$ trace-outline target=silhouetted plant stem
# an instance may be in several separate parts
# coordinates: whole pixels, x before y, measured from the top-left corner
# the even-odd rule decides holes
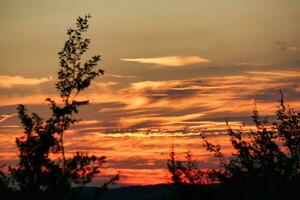
[[[63,131],[60,136],[61,150],[63,162],[62,168],[64,173],[65,173],[66,161],[64,148],[63,133]]]

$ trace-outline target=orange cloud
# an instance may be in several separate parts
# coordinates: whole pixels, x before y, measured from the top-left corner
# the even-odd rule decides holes
[[[59,98],[50,95],[42,94],[24,95],[19,95],[16,94],[12,95],[8,95],[4,97],[0,98],[0,106],[10,105],[27,104],[45,104],[48,103],[44,100],[46,99],[49,97],[50,97],[56,100],[59,100]]]
[[[178,67],[193,64],[202,63],[206,63],[211,62],[210,60],[197,56],[169,56],[165,57],[161,57],[145,58],[125,58],[120,60],[125,61],[136,62],[146,64],[152,64],[156,65],[161,66]]]
[[[48,82],[53,80],[53,77],[51,76],[43,78],[27,78],[20,76],[14,76],[0,75],[0,88],[11,88],[17,86],[30,86],[37,85],[43,83]]]
[[[227,127],[225,122],[228,118],[231,128],[238,128],[245,119],[249,122],[254,100],[256,98],[258,110],[263,114],[273,114],[278,104],[276,100],[280,97],[278,90],[284,88],[288,88],[287,99],[293,107],[300,108],[299,91],[300,70],[274,70],[270,71],[250,71],[240,75],[208,77],[200,77],[192,79],[160,81],[137,81],[124,85],[113,81],[102,84],[93,84],[90,90],[85,92],[81,98],[90,99],[92,104],[84,108],[80,112],[82,121],[66,133],[66,154],[69,156],[76,151],[85,151],[99,155],[104,155],[108,157],[107,165],[103,172],[121,171],[121,184],[134,184],[157,183],[166,182],[164,171],[170,149],[173,143],[180,159],[185,151],[191,150],[202,167],[215,166],[212,155],[201,147],[201,140],[198,136],[200,132],[205,132],[211,142],[221,144],[226,154],[230,154],[232,150],[228,138],[225,134]],[[4,147],[0,153],[4,160],[16,159],[14,137],[21,134],[21,128],[14,127],[12,122],[14,118],[3,120],[0,132],[0,146]],[[0,104],[19,102],[40,103],[45,97],[34,94],[36,96],[20,96],[9,99],[9,95],[5,98],[1,98]],[[1,120],[9,117],[3,113]],[[6,111],[7,115],[16,111]],[[18,133],[11,132],[19,129]],[[253,128],[251,124],[246,128]]]
[[[249,74],[265,76],[274,77],[274,76],[277,77],[299,77],[300,75],[300,71],[290,70],[283,70],[277,71],[271,70],[273,71],[248,71],[247,73]]]

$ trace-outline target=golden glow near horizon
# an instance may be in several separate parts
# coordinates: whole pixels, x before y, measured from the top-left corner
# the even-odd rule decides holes
[[[0,45],[0,165],[4,163],[15,164],[17,158],[15,138],[23,133],[15,110],[18,104],[27,104],[29,111],[40,113],[44,117],[50,114],[48,106],[44,100],[48,97],[59,101],[54,85],[58,66],[58,58],[57,53],[62,47],[66,38],[66,29],[73,25],[77,16],[90,13],[92,17],[87,37],[91,38],[91,48],[87,51],[88,56],[99,54],[103,57],[100,66],[106,73],[78,98],[90,100],[91,104],[81,109],[79,115],[82,121],[75,125],[66,135],[66,147],[68,155],[78,150],[86,151],[107,156],[108,161],[103,172],[110,174],[121,171],[121,184],[153,184],[166,182],[166,162],[172,143],[180,158],[188,150],[192,151],[203,168],[216,166],[211,155],[202,148],[199,133],[206,133],[212,141],[223,144],[225,152],[229,154],[231,150],[225,135],[227,127],[225,121],[229,120],[231,126],[238,128],[243,120],[252,128],[251,113],[255,102],[260,113],[272,116],[277,107],[280,96],[279,90],[283,90],[289,105],[300,109],[300,64],[299,60],[300,52],[300,1],[296,0],[230,0],[226,1],[212,0],[166,0],[157,2],[136,0],[108,1],[51,0],[45,1],[29,0],[25,1],[11,0],[1,0],[0,5],[1,36]],[[96,181],[101,181],[101,175]]]

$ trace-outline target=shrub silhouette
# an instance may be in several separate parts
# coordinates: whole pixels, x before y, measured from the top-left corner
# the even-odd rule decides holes
[[[203,170],[199,169],[199,167],[197,161],[193,160],[193,155],[189,152],[185,153],[185,155],[186,161],[182,161],[176,160],[175,156],[175,152],[173,149],[170,153],[170,157],[167,162],[168,169],[171,174],[170,180],[172,183],[179,184],[211,184],[212,182],[212,178],[208,176],[210,174],[208,170]]]
[[[88,105],[88,100],[78,101],[76,98],[78,94],[90,86],[91,82],[97,77],[104,74],[103,69],[94,69],[100,60],[99,55],[93,57],[82,65],[82,56],[88,48],[90,40],[82,37],[82,34],[88,30],[88,19],[92,16],[86,15],[85,17],[77,17],[76,28],[67,30],[68,39],[59,53],[60,65],[56,87],[62,101],[60,104],[49,98],[45,100],[50,104],[51,116],[47,119],[43,119],[37,113],[28,114],[27,110],[24,105],[18,105],[18,115],[24,128],[24,135],[15,139],[19,153],[19,161],[16,167],[9,167],[9,174],[6,176],[2,171],[0,174],[0,183],[2,191],[7,191],[10,185],[22,195],[46,197],[52,196],[58,199],[63,199],[70,190],[72,186],[83,186],[90,182],[95,175],[99,173],[101,165],[105,162],[105,158],[78,152],[71,158],[65,158],[64,139],[64,133],[71,125],[79,121],[73,116],[78,113],[79,106]],[[105,189],[109,184],[115,182],[118,178],[118,174],[104,185]]]
[[[203,184],[211,184],[212,180],[210,176],[209,170],[203,170],[199,168],[197,161],[193,160],[191,152],[186,152],[185,157],[186,161],[175,160],[176,155],[174,150],[174,146],[172,146],[172,150],[170,153],[170,157],[167,162],[168,172],[169,170],[170,175],[169,179],[170,183],[174,185],[173,198],[171,199],[177,200],[186,199],[195,200],[200,198],[199,188],[198,185]]]
[[[244,131],[243,129],[236,131],[229,127],[228,134],[233,147],[237,151],[227,162],[226,160],[221,152],[221,148],[217,145],[216,146],[211,144],[203,137],[206,146],[208,150],[214,152],[216,156],[220,159],[221,169],[216,174],[221,181],[224,182],[234,184],[255,184],[261,182],[274,182],[299,181],[300,175],[300,113],[298,113],[293,109],[285,105],[283,95],[282,96],[280,102],[279,108],[276,113],[276,120],[272,123],[270,123],[267,117],[261,118],[255,108],[252,117],[256,127],[256,131]]]
[[[209,142],[205,135],[201,134],[202,139],[207,150],[213,153],[219,161],[219,169],[210,170],[208,176],[212,181],[216,181],[222,184],[227,191],[227,195],[234,194],[230,199],[268,199],[272,198],[276,199],[290,197],[300,193],[296,191],[300,183],[300,114],[290,107],[285,105],[283,94],[281,92],[281,98],[279,102],[279,107],[276,113],[276,120],[271,123],[268,117],[260,117],[258,112],[255,108],[252,116],[256,129],[247,131],[243,125],[240,130],[233,130],[227,121],[228,129],[228,133],[234,152],[229,158],[222,153],[220,145],[216,145]],[[173,176],[172,183],[185,182],[191,186],[202,182],[200,181],[186,181],[186,173],[187,167],[182,167],[182,162],[178,161],[172,161],[172,153],[171,158],[168,162],[168,166],[172,163],[173,168],[169,167],[169,171]],[[201,180],[208,175],[206,173],[199,177],[192,174],[191,180],[197,179]],[[194,164],[189,157],[187,160],[188,165]],[[225,191],[218,191],[221,193]]]

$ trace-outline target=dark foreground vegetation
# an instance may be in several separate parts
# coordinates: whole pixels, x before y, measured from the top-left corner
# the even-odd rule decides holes
[[[234,152],[231,156],[227,157],[222,153],[220,145],[216,145],[209,142],[205,135],[201,134],[203,145],[208,151],[213,153],[219,163],[219,169],[199,169],[196,161],[193,160],[191,153],[187,153],[186,157],[186,161],[176,161],[174,151],[170,153],[170,158],[168,161],[168,168],[171,175],[171,181],[176,187],[176,197],[173,199],[201,199],[205,198],[214,199],[225,197],[229,199],[289,199],[300,198],[300,113],[285,104],[283,94],[281,96],[278,109],[275,114],[277,118],[272,122],[266,117],[260,117],[257,110],[255,109],[252,116],[256,129],[250,130],[243,126],[238,130],[234,130],[228,125],[228,133]],[[203,184],[211,184],[213,183],[219,183],[217,187],[203,187]],[[209,189],[204,191],[203,188]]]
[[[265,186],[257,186],[257,188],[240,188],[227,186],[223,184],[218,184],[202,185],[192,186],[188,185],[182,186],[182,193],[178,193],[178,187],[173,184],[163,184],[159,185],[133,186],[110,189],[103,191],[99,191],[99,188],[93,187],[85,187],[78,190],[74,188],[71,195],[65,199],[95,200],[168,200],[181,199],[188,200],[201,199],[214,200],[218,199],[241,200],[247,200],[260,199],[269,200],[276,199],[274,200],[291,199],[298,199],[296,188],[290,188],[284,184],[282,188],[269,188]],[[21,195],[17,196],[15,192],[14,195],[8,197],[7,199],[23,199]],[[37,195],[31,195],[31,199],[36,199]],[[50,196],[45,199],[56,199]]]
[[[250,200],[265,199],[263,200],[282,199],[298,199],[298,197],[295,188],[290,188],[287,186],[283,185],[283,188],[268,188],[263,185],[261,189],[258,185],[259,190],[255,188],[236,188],[227,186],[223,184],[200,185],[194,186],[186,185],[181,188],[183,193],[179,194],[177,185],[172,184],[161,184],[163,185],[142,186],[138,186],[124,187],[116,189],[111,189],[105,192],[101,198],[101,200],[171,200],[175,199],[192,200],[196,199],[217,200],[224,199],[233,200],[244,200],[242,199]]]
[[[266,117],[260,117],[256,109],[253,113],[253,121],[256,126],[256,130],[247,130],[244,126],[239,130],[234,130],[228,125],[228,134],[235,153],[228,157],[223,154],[219,145],[210,143],[203,133],[199,138],[203,143],[205,148],[215,156],[219,163],[219,169],[200,169],[190,152],[186,154],[187,161],[177,161],[174,150],[170,154],[170,158],[167,163],[168,169],[171,175],[171,185],[163,185],[120,188],[104,192],[108,186],[118,180],[118,175],[114,176],[99,188],[89,188],[84,186],[92,181],[93,177],[100,173],[100,168],[107,158],[86,154],[88,153],[77,152],[71,157],[66,157],[64,147],[64,135],[69,127],[79,121],[74,117],[78,112],[80,107],[88,104],[88,100],[80,101],[76,98],[82,91],[89,87],[93,80],[105,72],[95,68],[100,60],[100,56],[95,56],[82,64],[82,56],[88,48],[90,40],[82,38],[82,34],[88,30],[88,16],[77,18],[76,28],[67,30],[68,39],[59,54],[60,65],[56,84],[56,88],[61,99],[59,103],[48,97],[47,101],[52,115],[45,120],[35,113],[29,114],[24,104],[18,106],[18,114],[24,129],[24,134],[16,139],[19,160],[15,167],[3,166],[0,172],[0,199],[7,199],[129,199],[165,199],[182,200],[189,199],[193,200],[200,199],[256,199],[298,199],[300,192],[300,114],[285,104],[283,94],[276,112],[276,119],[272,122]]]
[[[96,70],[95,68],[100,60],[100,55],[95,56],[83,63],[81,58],[88,48],[90,40],[83,38],[83,33],[87,31],[89,26],[88,21],[90,15],[77,18],[76,28],[70,28],[67,32],[68,38],[59,54],[60,65],[58,73],[57,81],[55,85],[61,100],[58,104],[50,98],[46,99],[49,104],[51,115],[48,119],[43,119],[37,113],[28,114],[26,107],[22,105],[17,106],[18,114],[24,129],[24,134],[16,139],[19,161],[15,167],[7,166],[1,167],[8,171],[8,173],[0,172],[0,189],[1,199],[30,199],[34,197],[37,199],[49,198],[58,199],[78,199],[78,194],[87,183],[91,182],[93,177],[100,173],[100,168],[107,159],[103,156],[88,155],[87,153],[77,152],[70,158],[65,158],[64,141],[64,135],[66,130],[73,124],[80,121],[74,117],[78,112],[79,107],[88,104],[88,100],[80,101],[75,98],[83,91],[89,87],[93,80],[104,73],[102,69]],[[118,180],[118,174],[98,189],[97,196],[111,184]],[[72,187],[77,187],[77,189],[72,189]]]

